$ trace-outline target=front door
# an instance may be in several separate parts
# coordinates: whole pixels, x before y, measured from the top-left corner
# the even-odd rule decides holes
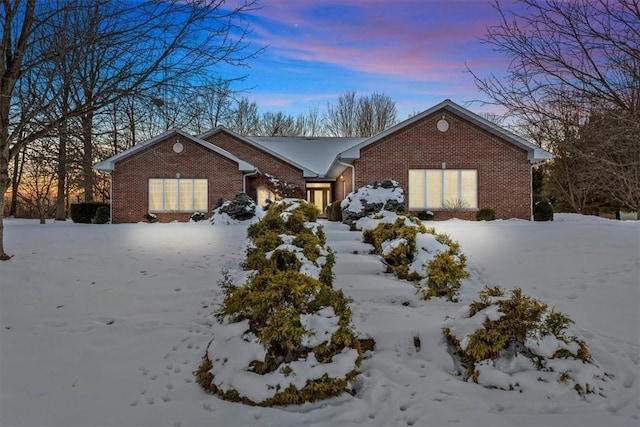
[[[320,211],[320,216],[324,217],[326,208],[331,202],[331,183],[308,183],[306,187],[307,187],[307,202],[315,205]]]

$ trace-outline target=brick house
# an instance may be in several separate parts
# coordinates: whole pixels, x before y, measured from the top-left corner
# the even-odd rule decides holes
[[[255,137],[241,136],[221,127],[196,137],[174,129],[94,165],[95,169],[112,173],[112,219],[114,223],[140,221],[148,211],[156,214],[161,221],[187,220],[193,211],[210,212],[219,199],[227,200],[242,190],[261,203],[273,196],[267,181],[277,179],[280,185],[287,185],[322,210],[332,201],[342,199],[355,188],[389,178],[396,180],[405,189],[407,210],[414,212],[429,210],[435,213],[435,219],[459,218],[474,219],[477,209],[485,207],[493,208],[499,218],[532,219],[531,166],[552,158],[551,154],[449,100],[445,101],[371,138],[291,137]]]

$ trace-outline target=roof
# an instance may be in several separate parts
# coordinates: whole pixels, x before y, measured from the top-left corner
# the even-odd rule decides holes
[[[402,122],[374,136],[367,138],[325,137],[276,137],[242,136],[221,126],[213,129],[197,137],[189,135],[177,129],[173,129],[165,133],[133,147],[95,165],[95,170],[112,171],[116,162],[142,149],[173,135],[179,135],[203,146],[225,157],[237,162],[241,171],[257,171],[256,167],[238,158],[232,154],[206,141],[205,139],[220,132],[224,132],[279,159],[301,170],[306,179],[334,179],[338,177],[345,166],[360,158],[360,154],[362,149],[424,118],[444,109],[525,150],[528,154],[528,160],[533,164],[554,158],[552,154],[488,120],[447,99],[425,111]]]
[[[340,153],[357,144],[367,139],[365,138],[318,137],[250,137],[251,140],[265,149],[268,148],[280,154],[280,158],[291,159],[296,163],[302,166],[306,178],[334,178],[339,175],[339,171],[332,173],[331,169]]]
[[[473,123],[491,133],[527,151],[528,155],[528,160],[532,163],[536,163],[551,159],[553,155],[545,150],[531,143],[498,125],[447,99],[425,111],[402,122],[340,153],[338,158],[349,162],[359,158],[361,149],[394,133],[409,125],[418,121],[442,109],[447,110]]]
[[[237,163],[240,171],[249,172],[253,172],[258,169],[249,163],[242,160],[227,151],[220,148],[204,140],[186,133],[178,129],[172,129],[164,133],[132,147],[113,156],[94,165],[94,169],[109,172],[114,171],[115,163],[157,143],[170,137],[178,135],[202,146],[224,157]]]
[[[222,126],[219,126],[199,136],[199,138],[205,139],[217,133],[224,132],[282,160],[301,170],[305,178],[335,178],[340,174],[331,170],[339,153],[367,139],[368,138],[326,137],[276,137],[246,136],[240,135]]]

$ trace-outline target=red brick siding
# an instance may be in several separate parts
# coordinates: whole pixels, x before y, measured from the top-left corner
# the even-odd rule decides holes
[[[386,137],[362,149],[360,158],[354,162],[357,187],[389,178],[396,180],[408,191],[408,169],[441,169],[443,161],[448,169],[476,169],[478,173],[478,208],[488,207],[495,209],[498,218],[531,218],[530,167],[526,151],[445,110],[441,110]],[[444,116],[449,123],[449,130],[443,133],[437,130],[436,123]],[[475,210],[456,214],[458,218],[475,219]],[[451,212],[441,211],[435,212],[435,219],[446,219],[452,216]]]
[[[206,139],[211,143],[231,153],[237,157],[255,166],[259,170],[262,175],[268,174],[276,178],[299,187],[304,195],[305,189],[306,181],[301,170],[278,158],[254,146],[223,132],[217,132]],[[249,195],[255,199],[255,182],[252,181]]]
[[[343,200],[347,194],[353,191],[352,184],[352,168],[345,168],[340,175],[333,184],[333,200]]]
[[[148,210],[148,179],[153,178],[175,178],[178,173],[181,178],[208,178],[208,204],[210,213],[218,198],[231,199],[237,192],[242,191],[242,172],[238,170],[238,164],[190,140],[177,136],[171,136],[116,163],[112,176],[112,223],[128,223],[142,221]],[[157,213],[159,221],[187,221],[191,214],[183,212]],[[179,140],[184,146],[183,152],[178,154],[173,151],[173,144]]]

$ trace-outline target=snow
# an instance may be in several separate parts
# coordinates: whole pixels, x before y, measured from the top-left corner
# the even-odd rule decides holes
[[[397,182],[393,181],[394,187],[390,188],[385,188],[378,186],[368,185],[357,189],[356,192],[349,193],[345,199],[341,203],[341,208],[343,209],[348,208],[351,212],[358,213],[363,211],[364,209],[363,201],[371,205],[374,204],[379,204],[382,206],[389,201],[393,200],[400,204],[404,202],[404,191],[399,187]]]
[[[212,373],[214,374],[216,386],[224,391],[237,390],[240,396],[244,396],[255,402],[260,402],[272,397],[279,391],[286,389],[291,383],[298,389],[302,389],[308,380],[318,379],[326,374],[333,378],[345,378],[347,374],[353,370],[358,356],[357,351],[353,349],[347,349],[334,357],[330,363],[319,363],[312,352],[305,359],[296,361],[283,365],[276,371],[262,375],[251,372],[245,368],[254,360],[263,360],[265,356],[265,350],[255,335],[249,332],[249,320],[223,325],[216,325],[216,334],[207,351],[213,363]],[[329,322],[306,319],[311,324],[318,327],[317,331],[319,335],[330,329]],[[286,369],[290,369],[290,373],[284,373]]]
[[[314,403],[278,408],[260,408],[224,401],[203,392],[193,375],[210,343],[218,345],[216,338],[237,336],[213,317],[224,295],[218,282],[226,269],[233,278],[247,275],[238,269],[245,256],[247,222],[233,225],[198,223],[96,225],[5,219],[5,247],[15,258],[0,264],[0,424],[4,426],[362,426],[450,425],[463,426],[639,426],[640,422],[640,223],[561,214],[551,223],[516,220],[484,222],[454,220],[424,223],[458,241],[467,257],[470,277],[462,282],[458,304],[439,299],[423,301],[411,283],[386,273],[375,255],[369,254],[359,232],[351,232],[346,225],[321,221],[330,247],[336,252],[334,287],[342,289],[351,300],[353,326],[360,335],[375,339],[376,349],[366,354],[354,385],[356,393]],[[517,357],[481,367],[480,381],[489,385],[518,383],[514,391],[487,388],[456,376],[456,363],[448,353],[440,331],[452,318],[460,315],[485,285],[521,289],[574,319],[573,329],[585,340],[597,366],[560,358],[547,362],[555,371],[532,374],[526,361]],[[227,343],[228,365],[259,356],[260,348],[249,333],[237,342]],[[569,372],[576,383],[586,384],[602,371],[613,375],[599,382],[602,393],[579,396],[573,389],[557,382],[558,372]],[[316,331],[309,339],[320,339],[333,331],[335,320],[328,311],[304,319],[306,329]],[[256,374],[231,372],[224,381],[257,394],[266,388],[256,386]],[[560,344],[542,336],[526,345],[544,355]],[[330,365],[336,375],[353,364],[348,350]],[[305,379],[275,371],[273,378],[259,380],[282,385]],[[295,372],[319,368],[311,356]]]

